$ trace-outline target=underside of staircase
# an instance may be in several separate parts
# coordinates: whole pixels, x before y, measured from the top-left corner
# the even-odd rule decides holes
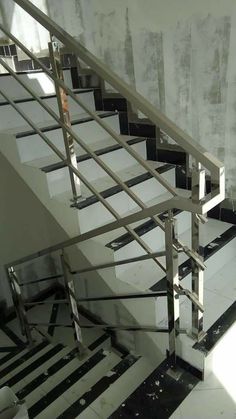
[[[218,371],[216,363],[223,355],[231,361],[223,368],[229,372],[236,367],[232,347],[235,337],[236,302],[235,273],[236,229],[234,212],[218,213],[216,170],[212,181],[209,169],[205,173],[200,164],[189,164],[188,152],[177,143],[182,141],[181,132],[172,127],[176,143],[154,122],[140,113],[121,92],[109,89],[109,79],[104,82],[96,71],[73,54],[69,61],[73,66],[60,66],[60,79],[70,90],[54,83],[55,72],[48,59],[43,61],[43,69],[29,70],[29,62],[20,64],[21,71],[14,71],[0,59],[7,72],[0,75],[0,151],[66,233],[68,240],[61,244],[53,243],[51,249],[39,249],[38,253],[21,257],[5,266],[16,310],[0,320],[0,389],[11,388],[13,396],[11,409],[26,409],[23,417],[40,418],[157,418],[182,417],[180,411],[202,385]],[[19,1],[25,9],[32,7],[41,24],[43,18],[27,0]],[[214,206],[204,201],[202,193],[217,201]],[[162,204],[172,202],[173,192],[176,205],[159,210]],[[211,168],[216,166],[223,170],[216,160],[209,158]],[[196,289],[193,278],[203,285],[202,292]],[[65,136],[69,142],[69,155],[65,156]],[[208,155],[201,150],[200,157],[208,163]],[[67,121],[60,112],[67,106]],[[208,206],[210,211],[197,212],[192,208],[202,209]],[[193,418],[201,417],[200,411],[187,416]],[[66,62],[65,51],[61,51],[62,63]],[[193,322],[199,329],[193,333]],[[53,61],[59,59],[54,51]],[[187,145],[195,153],[194,145]],[[200,281],[204,270],[204,283]],[[204,187],[201,191],[201,177]]]

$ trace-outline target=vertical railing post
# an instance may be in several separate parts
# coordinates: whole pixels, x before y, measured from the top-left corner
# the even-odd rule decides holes
[[[204,197],[205,193],[205,170],[201,170],[201,165],[197,162],[193,162],[192,173],[192,201],[197,204]],[[192,259],[192,292],[195,293],[200,303],[203,305],[204,281],[204,273],[201,267]],[[194,339],[200,340],[204,336],[203,329],[203,314],[195,304],[192,304],[192,335]],[[192,239],[192,249],[196,254],[197,252],[201,258],[200,235],[200,222],[199,218],[197,214],[192,213],[191,217]]]
[[[64,277],[66,291],[68,299],[71,316],[72,323],[74,331],[74,336],[77,347],[79,354],[83,354],[84,352],[84,347],[82,341],[82,334],[80,326],[78,309],[73,275],[71,272],[67,255],[63,252],[61,256],[61,260]]]
[[[71,128],[71,122],[70,118],[68,98],[66,93],[64,89],[59,86],[55,83],[55,89],[57,100],[60,118],[62,122]],[[51,38],[51,42],[48,44],[49,50],[49,55],[51,63],[53,75],[58,79],[64,81],[63,70],[61,65],[61,61],[59,44]],[[76,154],[74,148],[74,142],[72,136],[62,127],[63,136],[66,154],[67,160],[68,163],[77,169],[77,159]],[[69,172],[70,178],[73,197],[73,202],[76,203],[81,194],[80,180],[73,172],[69,166]]]
[[[165,222],[165,236],[166,258],[167,285],[167,292],[168,314],[169,341],[169,355],[175,364],[176,360],[176,339],[179,333],[179,296],[176,291],[179,285],[178,260],[178,253],[174,245],[177,238],[177,220],[172,217],[171,213]]]
[[[21,292],[21,288],[18,279],[17,275],[13,267],[11,267],[6,269],[6,273],[8,278],[11,292],[14,306],[16,311],[17,316],[20,324],[21,330],[22,335],[26,337],[27,341],[27,342],[31,347],[33,344],[33,340],[30,328],[27,317],[27,315],[24,304]]]

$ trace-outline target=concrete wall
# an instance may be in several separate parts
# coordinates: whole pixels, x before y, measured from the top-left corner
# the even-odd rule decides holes
[[[11,305],[11,301],[8,284],[5,275],[3,265],[10,262],[15,259],[19,258],[66,239],[66,235],[59,225],[15,171],[2,154],[0,154],[0,221],[0,300],[5,299],[8,305]],[[19,273],[22,280],[31,280],[54,272],[57,268],[55,259],[48,257],[39,259],[37,262],[32,262],[20,268]],[[35,293],[39,292],[42,288],[38,286],[34,286],[30,291]],[[44,286],[49,286],[49,283],[45,283]],[[25,296],[29,296],[29,290]]]
[[[236,83],[236,4],[234,0],[201,0],[197,1],[191,0],[122,0],[118,2],[114,0],[34,0],[32,1],[48,14],[131,84],[162,111],[226,164],[227,192],[229,197],[236,198],[236,171],[235,167],[236,147],[235,135]],[[24,16],[24,12],[17,7],[12,0],[2,0],[0,10],[3,18],[15,33],[21,33],[21,37],[28,47],[34,37],[28,38],[29,27],[36,38],[32,46],[35,51],[45,48],[47,40],[43,32],[38,39],[38,28],[34,28],[32,21]]]
[[[83,40],[87,47],[102,59],[119,74],[136,87],[143,95],[211,152],[226,164],[227,192],[229,197],[236,197],[236,171],[235,167],[236,141],[235,111],[236,107],[236,35],[236,3],[232,0],[221,1],[211,0],[204,1],[184,0],[136,0],[123,0],[119,3],[114,0],[86,1],[80,0],[83,11],[82,21],[84,29]]]

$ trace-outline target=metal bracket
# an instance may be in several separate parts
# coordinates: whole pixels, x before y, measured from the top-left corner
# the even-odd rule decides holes
[[[199,301],[196,293],[191,292],[190,290],[184,288],[180,285],[178,286],[174,285],[174,288],[177,294],[180,295],[185,295],[194,305],[198,307],[198,308],[202,313],[204,312],[204,308],[202,304]]]
[[[177,251],[180,252],[184,251],[202,270],[205,270],[206,268],[206,266],[199,255],[199,254],[194,251],[190,249],[180,241],[178,240],[177,244],[176,242],[175,244]]]

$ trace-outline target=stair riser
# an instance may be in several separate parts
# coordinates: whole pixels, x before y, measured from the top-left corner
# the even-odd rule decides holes
[[[158,227],[141,236],[141,239],[154,251],[163,250],[165,247],[165,235],[163,231]],[[139,255],[143,254],[144,252],[140,245],[136,241],[132,241],[132,242],[128,244],[120,249],[114,252],[114,258],[116,261],[127,258],[132,258]],[[181,234],[190,228],[191,218],[190,213],[182,212],[176,216],[178,228],[178,233]],[[116,273],[119,278],[127,269],[126,265],[116,266]],[[161,258],[161,262],[165,264],[165,258]]]
[[[225,265],[231,260],[235,257],[236,243],[236,239],[234,239],[220,250],[213,255],[205,261],[206,268],[204,274],[204,283],[206,290],[208,289],[210,284],[214,279],[214,275]],[[181,327],[186,328],[191,328],[191,303],[186,297],[182,296],[180,298],[180,321]],[[214,300],[212,300],[211,304],[217,304],[216,310],[217,314],[210,318],[208,313],[205,313],[205,321],[204,328],[207,329],[211,326],[211,323],[219,317],[228,307],[220,307],[220,304],[217,303],[217,295],[214,303]],[[167,319],[167,303],[164,299],[160,299],[160,303],[158,306],[158,311],[157,313],[158,321],[166,323]],[[192,277],[190,273],[181,281],[181,285],[185,288],[191,290],[191,283]],[[205,293],[205,304],[209,307],[211,306],[207,302],[208,298]],[[229,299],[228,305],[229,307],[232,303]]]
[[[41,106],[40,104],[35,101],[29,101],[27,102],[20,103],[16,105],[36,124],[44,124],[48,125],[48,122],[55,121]],[[13,129],[22,126],[26,126],[26,121],[9,105],[2,105],[1,108],[0,118],[0,122],[1,130]],[[81,98],[82,97],[84,103],[92,109],[94,109],[94,98],[92,92],[82,93],[77,95]],[[82,108],[69,98],[69,105],[71,117],[75,117],[84,112]],[[51,98],[44,99],[44,103],[48,105],[54,112],[58,114],[58,110],[57,99],[55,97]]]
[[[48,185],[49,189],[50,196],[52,197],[69,190],[70,188],[70,181],[67,167],[52,172],[47,174]],[[125,151],[126,150],[121,149],[102,155],[100,159],[115,171],[119,171],[125,169],[129,167],[135,163],[134,159]],[[78,168],[81,173],[89,181],[94,181],[97,179],[105,177],[107,174],[94,160],[90,159],[83,162],[78,162]],[[146,158],[146,146],[145,142],[144,142],[133,145],[132,147],[136,152],[144,158]]]
[[[104,207],[101,203],[96,203],[79,211],[79,219],[81,231],[82,233],[89,230],[97,227],[110,221],[114,220],[110,213]],[[150,180],[144,181],[137,185],[130,188],[133,192],[135,192],[140,199],[145,202],[157,197],[165,192],[165,188],[160,185],[156,179],[151,178]],[[120,192],[106,199],[112,206],[121,216],[134,209],[137,208],[137,204],[124,192]],[[175,184],[175,171],[176,170],[172,169],[162,174],[163,178],[167,180],[174,186]],[[96,217],[93,215],[96,214]]]
[[[34,163],[34,160],[54,155],[54,153],[43,141],[36,133],[27,137],[18,139],[17,143],[21,161],[23,163],[31,162],[31,166],[37,166],[37,163]],[[107,134],[95,121],[86,122],[72,126],[73,131],[81,137],[81,139],[86,140],[86,144],[90,145],[90,144],[104,140]],[[63,152],[65,151],[64,143],[62,133],[60,129],[56,129],[51,131],[45,133],[45,134],[53,144],[57,147]],[[115,132],[120,133],[119,122],[118,115],[114,115],[106,118],[105,121],[107,124],[115,130]],[[85,154],[83,149],[76,145],[79,154]],[[43,163],[41,163],[38,166],[42,167]]]
[[[21,81],[25,82],[34,92],[40,96],[50,94],[54,94],[55,92],[54,82],[45,73],[41,72],[31,72],[27,73],[18,75]],[[27,97],[31,97],[29,93],[10,75],[0,76],[0,88],[11,98],[23,99]],[[65,69],[63,72],[65,82],[68,87],[72,89],[72,85],[71,74],[70,69]],[[5,102],[5,98],[0,95],[0,102]]]

